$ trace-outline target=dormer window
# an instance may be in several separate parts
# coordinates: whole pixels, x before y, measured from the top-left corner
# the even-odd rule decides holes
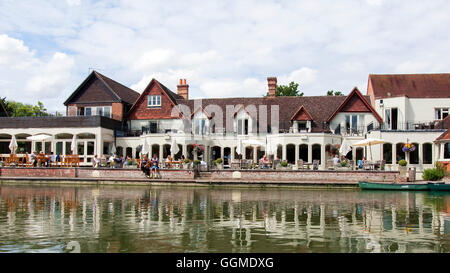
[[[298,132],[306,132],[308,131],[307,126],[307,121],[300,121],[296,124],[298,124]]]
[[[150,108],[161,107],[161,95],[149,95],[148,98],[148,107]]]

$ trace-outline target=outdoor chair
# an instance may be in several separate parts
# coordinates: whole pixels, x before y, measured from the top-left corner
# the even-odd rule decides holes
[[[278,167],[279,164],[280,166],[281,160],[273,160],[273,164],[272,168],[275,169]]]
[[[304,160],[300,159],[298,160],[297,161],[297,168],[299,169],[303,169],[303,161]]]
[[[318,170],[319,165],[320,161],[318,160],[313,160],[313,170]]]
[[[335,168],[333,159],[329,159],[326,161],[326,165],[327,169],[332,170],[336,169]]]

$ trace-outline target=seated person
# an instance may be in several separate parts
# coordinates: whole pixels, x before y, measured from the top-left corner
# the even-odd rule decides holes
[[[268,165],[270,162],[267,157],[265,154],[261,160],[262,164],[263,164],[263,168],[268,168]]]
[[[114,155],[111,155],[108,160],[108,163],[110,167],[114,167],[115,164]]]
[[[155,177],[157,176],[157,172],[159,167],[159,161],[156,155],[157,154],[154,154],[151,160],[151,177]]]
[[[99,167],[99,163],[100,163],[97,155],[94,155],[93,162],[92,160],[93,166],[94,168],[98,168]]]
[[[170,155],[169,154],[165,161],[165,166],[166,168],[170,168],[171,167],[172,159]]]
[[[116,154],[114,158],[115,163],[115,167],[121,167],[122,162],[122,158],[120,157]]]
[[[340,156],[336,155],[335,156],[333,159],[333,165],[336,166],[340,163],[339,157]]]
[[[363,169],[365,164],[365,157],[363,157],[361,161],[360,159],[358,162],[358,167],[361,169]]]
[[[141,161],[141,165],[140,167],[142,171],[143,171],[147,178],[148,176],[149,178],[150,172],[150,167],[148,163],[149,163],[148,157],[145,155],[144,155]]]

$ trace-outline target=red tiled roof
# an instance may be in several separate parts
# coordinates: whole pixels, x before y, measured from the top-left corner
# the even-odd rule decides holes
[[[436,128],[442,128],[447,129],[444,133],[439,136],[435,141],[446,140],[450,140],[450,116],[447,116],[447,117],[438,123],[436,124]]]
[[[369,81],[372,86],[375,99],[406,96],[412,98],[450,98],[450,73],[444,73],[440,74],[391,74],[385,75],[369,74]]]
[[[328,124],[326,122],[328,118],[333,112],[345,100],[346,96],[322,96],[300,97],[293,97],[281,96],[279,97],[261,97],[251,98],[247,97],[237,98],[216,98],[196,100],[201,103],[194,104],[194,100],[177,100],[177,104],[183,104],[189,107],[191,112],[197,109],[198,105],[202,105],[205,110],[208,111],[207,105],[217,105],[222,109],[223,115],[223,127],[226,128],[226,106],[229,105],[235,106],[242,105],[246,107],[253,105],[259,110],[259,105],[267,105],[267,124],[271,126],[271,106],[279,106],[279,111],[280,129],[288,129],[291,125],[291,118],[297,111],[299,106],[303,105],[307,109],[309,109],[309,113],[313,119],[312,132],[326,132],[330,131]],[[208,113],[212,116],[213,116],[213,113]]]

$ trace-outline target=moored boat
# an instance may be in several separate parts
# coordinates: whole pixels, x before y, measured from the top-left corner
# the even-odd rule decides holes
[[[428,183],[429,189],[432,191],[450,191],[450,184],[440,183],[430,183],[432,182]]]
[[[411,183],[383,183],[369,182],[359,181],[359,187],[364,190],[411,190],[424,191],[428,191],[429,189],[429,185],[427,184]]]

